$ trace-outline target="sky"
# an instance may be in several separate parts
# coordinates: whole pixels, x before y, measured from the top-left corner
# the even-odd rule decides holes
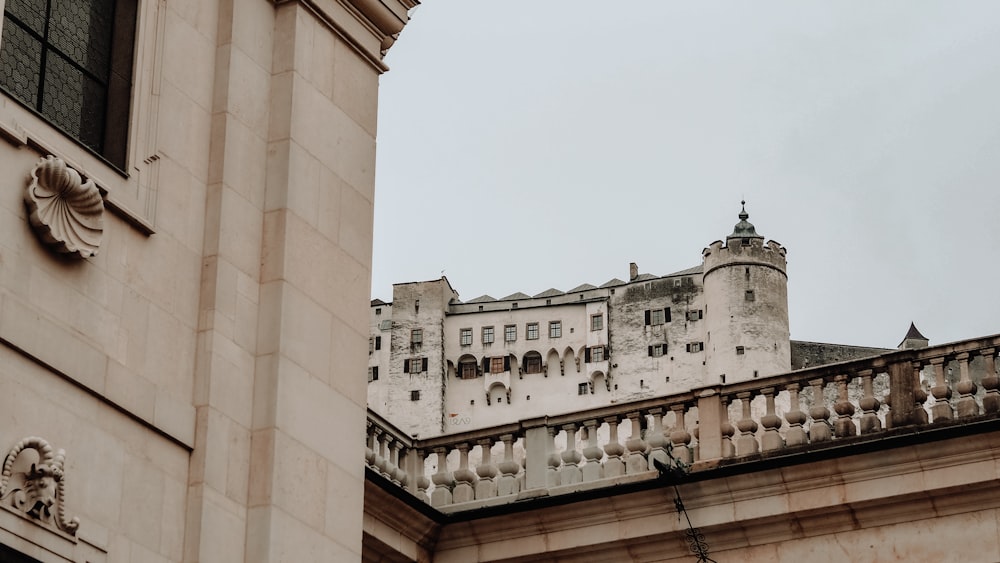
[[[895,348],[913,320],[932,344],[1000,333],[1000,1],[815,2],[811,1],[717,2],[550,0],[424,0],[385,59],[391,70],[380,79],[372,297],[390,301],[394,283],[447,277],[462,299],[539,292],[628,278],[630,261],[643,273],[663,275],[701,264],[701,249],[733,231],[742,198],[758,233],[787,247],[790,333],[793,339]]]

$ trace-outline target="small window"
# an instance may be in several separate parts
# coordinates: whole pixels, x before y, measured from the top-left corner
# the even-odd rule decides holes
[[[745,300],[748,301],[755,301],[755,295],[754,290],[746,290],[745,293]]]
[[[590,389],[590,387],[588,383],[582,383],[578,384],[578,395],[585,395],[589,393]]]
[[[562,330],[561,321],[549,321],[549,338],[560,338],[562,335]]]
[[[741,245],[744,246],[750,246],[751,242],[750,243],[750,238],[742,238],[741,241]]]
[[[462,379],[474,379],[478,376],[477,369],[477,363],[473,360],[467,360],[459,363],[458,375]]]
[[[368,368],[368,382],[376,381],[379,379],[378,370],[378,366],[373,366]]]
[[[604,325],[603,318],[603,314],[596,314],[591,316],[591,331],[599,331],[603,329]]]
[[[688,311],[687,316],[688,321],[695,321],[699,320],[703,318],[703,314],[702,310],[691,310],[693,311]]]
[[[736,354],[739,355],[743,355],[745,354],[745,350],[744,346],[737,346],[736,349]]]
[[[535,374],[542,373],[542,356],[537,352],[530,352],[524,356],[524,372],[528,374]]]
[[[506,325],[504,329],[504,338],[505,342],[515,342],[517,339],[517,325]]]
[[[428,365],[428,358],[412,358],[404,360],[404,373],[413,374],[418,374],[427,371]]]
[[[411,329],[411,345],[418,347],[422,344],[422,329]]]
[[[410,400],[412,401],[416,401],[420,400],[420,390],[411,390],[410,395]]]
[[[381,315],[381,308],[376,308],[375,310],[375,314],[377,315]]]
[[[369,341],[369,355],[372,355],[374,350],[374,338],[370,336]]]
[[[694,343],[690,343],[686,345],[687,352],[695,353],[703,351],[704,347],[703,342],[696,342]]]
[[[526,340],[534,340],[539,339],[539,323],[526,323]]]
[[[376,350],[380,350],[381,348],[382,337],[380,336],[375,336],[374,343],[374,349]]]
[[[417,298],[414,302],[414,311],[415,313],[419,313],[420,304],[420,300],[418,299]]]
[[[494,327],[491,326],[487,327],[482,327],[482,344],[492,344],[494,341]]]
[[[472,328],[464,328],[460,330],[460,346],[470,346],[472,343]]]
[[[491,357],[489,366],[490,370],[490,373],[495,374],[503,373],[505,370],[505,357]]]
[[[648,356],[653,357],[661,357],[665,355],[667,350],[667,345],[663,343],[655,344],[648,347]]]

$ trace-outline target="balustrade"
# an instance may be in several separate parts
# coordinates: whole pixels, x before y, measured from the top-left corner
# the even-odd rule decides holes
[[[714,460],[738,457],[753,460],[762,453],[770,456],[783,450],[840,442],[865,441],[887,429],[960,422],[1000,415],[1000,386],[996,358],[999,336],[922,349],[897,351],[872,358],[816,367],[765,378],[705,388],[675,395],[513,423],[503,426],[420,440],[411,439],[371,412],[366,428],[365,462],[369,468],[435,507],[504,503],[546,489],[552,494],[656,476],[654,459],[669,465],[670,457],[692,465],[693,472],[714,466]],[[923,387],[927,381],[932,402]]]

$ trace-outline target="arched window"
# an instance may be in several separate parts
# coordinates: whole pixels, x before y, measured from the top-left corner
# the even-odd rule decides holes
[[[537,374],[542,373],[542,359],[541,354],[535,351],[532,351],[525,354],[523,358],[523,364],[522,369],[525,374]]]
[[[475,379],[478,375],[478,363],[474,357],[470,355],[465,355],[459,361],[457,371],[457,376],[461,379]]]

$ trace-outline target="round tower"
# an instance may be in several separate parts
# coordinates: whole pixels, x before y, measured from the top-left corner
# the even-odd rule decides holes
[[[785,372],[791,369],[787,294],[786,249],[774,240],[765,242],[749,221],[744,202],[736,226],[725,242],[716,241],[703,251],[703,283],[706,306],[705,316],[706,384],[731,383]]]

